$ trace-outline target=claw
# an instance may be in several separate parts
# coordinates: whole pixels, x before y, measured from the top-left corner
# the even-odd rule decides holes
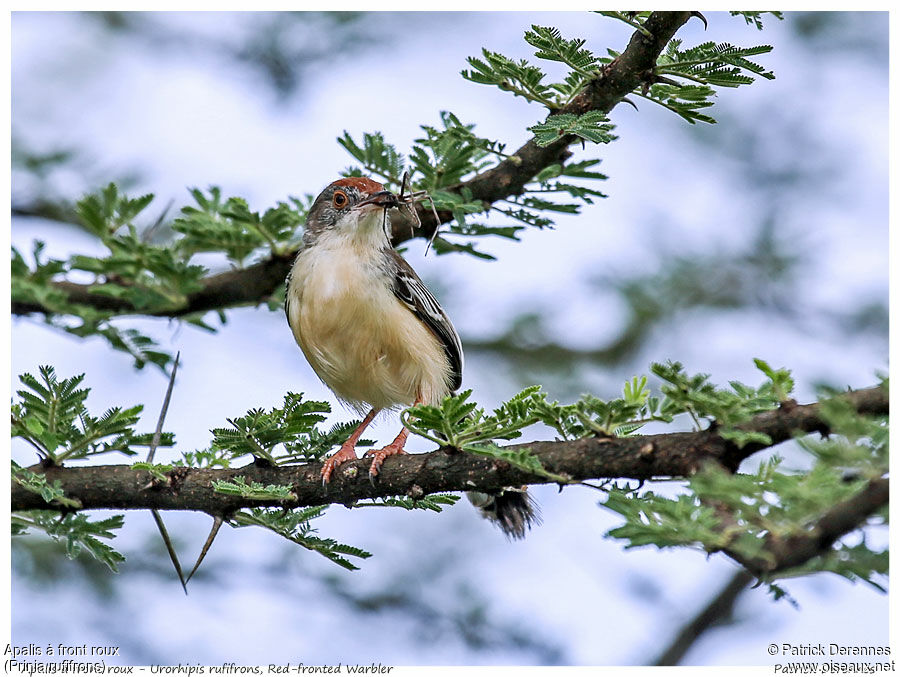
[[[364,456],[372,456],[373,460],[369,470],[369,479],[374,483],[374,478],[378,475],[380,467],[388,456],[408,453],[403,448],[409,432],[404,428],[393,442],[381,449],[377,450],[373,449],[365,452]]]
[[[322,475],[323,487],[329,482],[334,470],[342,464],[348,461],[357,459],[355,448],[355,444],[351,444],[348,442],[341,446],[338,452],[326,459],[322,469]]]
[[[338,466],[347,461],[357,459],[356,451],[355,447],[363,431],[371,422],[380,409],[373,408],[360,423],[351,435],[341,446],[339,450],[325,461],[322,468],[322,476],[323,488],[328,483],[333,472]]]

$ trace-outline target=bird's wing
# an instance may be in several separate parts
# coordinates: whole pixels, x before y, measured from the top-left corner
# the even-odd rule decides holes
[[[412,268],[401,256],[391,249],[394,273],[393,292],[434,334],[441,343],[451,366],[452,376],[451,390],[456,391],[462,383],[463,356],[461,341],[455,329],[443,309]]]

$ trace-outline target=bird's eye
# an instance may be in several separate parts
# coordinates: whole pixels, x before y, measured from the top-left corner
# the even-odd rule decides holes
[[[343,208],[348,202],[348,198],[346,194],[342,191],[339,190],[334,192],[333,199],[333,205],[337,208]]]

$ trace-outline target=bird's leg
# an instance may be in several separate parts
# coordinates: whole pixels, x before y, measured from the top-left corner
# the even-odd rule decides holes
[[[377,476],[380,468],[385,458],[392,455],[408,453],[403,448],[408,437],[410,431],[404,426],[394,441],[381,449],[377,450],[373,449],[365,452],[364,456],[374,456],[373,460],[369,470],[369,477],[372,479]]]
[[[388,456],[407,453],[403,448],[409,435],[409,430],[404,426],[394,441],[381,449],[377,450],[370,450],[365,452],[364,456],[374,456],[373,460],[369,470],[369,477],[371,481],[376,477],[383,462]],[[422,397],[418,396],[415,401],[413,407],[423,403]]]
[[[350,436],[341,446],[339,450],[325,461],[321,474],[323,484],[328,482],[333,472],[340,464],[357,458],[355,447],[364,430],[371,422],[380,410],[373,408],[360,423]]]

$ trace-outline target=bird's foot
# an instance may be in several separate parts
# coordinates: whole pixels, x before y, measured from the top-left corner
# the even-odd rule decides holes
[[[348,461],[357,459],[355,444],[345,442],[338,451],[326,460],[323,466],[321,474],[323,486],[328,483],[333,472],[338,466]]]
[[[371,481],[377,476],[385,458],[392,455],[403,454],[409,453],[403,449],[405,442],[405,435],[402,439],[398,439],[381,449],[375,450],[373,449],[365,452],[364,457],[372,456],[373,460],[369,470],[369,477]]]

